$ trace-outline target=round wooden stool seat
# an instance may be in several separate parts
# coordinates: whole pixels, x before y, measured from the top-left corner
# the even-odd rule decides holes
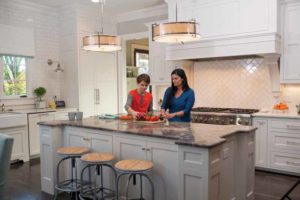
[[[129,159],[127,160],[123,160],[116,163],[115,166],[118,170],[130,172],[140,172],[152,169],[153,167],[153,163],[149,161],[143,160],[133,159]]]
[[[85,147],[62,147],[58,149],[57,148],[57,153],[59,154],[72,156],[81,155],[89,152],[89,149]]]
[[[113,160],[114,160],[115,156],[110,153],[99,153],[95,152],[93,153],[83,154],[85,155],[81,156],[81,160],[87,162],[92,163],[96,163],[109,162]]]

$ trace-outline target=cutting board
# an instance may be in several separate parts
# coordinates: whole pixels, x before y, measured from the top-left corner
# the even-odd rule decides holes
[[[157,121],[143,121],[133,120],[132,122],[140,124],[161,124],[166,123],[166,120],[162,120],[161,122],[161,120]]]

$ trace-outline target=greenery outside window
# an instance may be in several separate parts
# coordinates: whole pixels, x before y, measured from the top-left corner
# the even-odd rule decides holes
[[[15,97],[27,95],[27,75],[26,71],[27,67],[27,60],[25,57],[2,55],[4,56],[0,56],[1,64],[1,78],[0,76],[1,84],[2,88],[0,92],[0,96],[5,98],[6,97]]]

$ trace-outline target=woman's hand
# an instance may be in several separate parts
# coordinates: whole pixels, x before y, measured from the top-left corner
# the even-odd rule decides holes
[[[176,113],[167,113],[165,116],[165,118],[170,119],[176,117]]]

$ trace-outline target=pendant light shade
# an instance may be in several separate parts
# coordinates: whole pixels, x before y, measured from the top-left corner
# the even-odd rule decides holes
[[[97,3],[99,3],[101,7],[101,24],[100,29],[101,27],[101,33],[98,33],[91,35],[83,37],[83,49],[89,51],[108,52],[118,51],[121,50],[121,39],[118,37],[113,35],[109,35],[103,34],[103,12],[104,8],[105,0],[92,0],[92,2]]]
[[[200,36],[198,32],[198,25],[195,20],[187,21],[178,21],[177,4],[176,2],[176,21],[174,22],[170,22],[158,24],[152,24],[152,41],[164,43],[180,43],[196,41],[200,39]]]
[[[187,42],[196,41],[200,39],[200,35],[197,32],[197,28],[198,24],[193,21],[189,21],[191,22],[171,22],[159,24],[153,24],[152,27],[152,40],[156,42],[169,43],[180,43]]]
[[[94,35],[88,36],[83,37],[83,49],[86,50],[90,51],[109,52],[117,51],[121,50],[121,40],[119,37],[110,35],[104,35],[99,33]]]

